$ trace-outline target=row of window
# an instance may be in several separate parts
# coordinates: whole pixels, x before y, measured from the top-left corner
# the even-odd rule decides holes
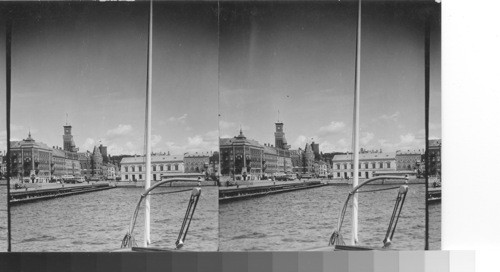
[[[129,176],[130,178],[130,180],[135,181],[144,179],[142,174],[133,174],[131,175],[124,175],[124,179],[125,181],[129,180]],[[153,181],[161,180],[161,175],[153,174]]]
[[[153,171],[171,171],[173,170],[178,171],[179,169],[179,165],[177,164],[172,165],[168,164],[169,165],[153,165],[152,168]],[[137,172],[142,172],[143,170],[143,166],[125,166],[124,168],[124,172]]]
[[[376,169],[378,164],[378,168],[384,168],[384,164],[386,167],[387,168],[391,168],[390,163],[391,162],[381,162],[375,163],[377,162],[373,162],[371,163],[360,163],[359,166],[360,169]],[[335,169],[353,169],[353,164],[351,163],[347,164],[349,163],[339,164],[338,162]]]
[[[339,178],[353,178],[353,172],[346,172],[340,173],[342,172],[338,172],[334,174],[334,177]],[[369,173],[371,172],[358,172],[358,176],[362,178],[369,178],[373,176],[373,172],[371,176]]]

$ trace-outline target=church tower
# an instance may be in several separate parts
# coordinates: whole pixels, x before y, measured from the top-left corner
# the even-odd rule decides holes
[[[66,125],[62,127],[64,127],[63,143],[63,147],[65,151],[77,152],[76,151],[76,146],[74,142],[73,137],[71,133],[72,126],[67,124]]]
[[[285,134],[283,131],[283,123],[278,121],[279,122],[275,123],[276,127],[275,138],[275,147],[278,148],[285,149],[289,149],[286,138],[285,139]]]

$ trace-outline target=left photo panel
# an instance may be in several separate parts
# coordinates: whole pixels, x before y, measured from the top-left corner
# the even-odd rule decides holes
[[[1,73],[6,76],[6,58],[10,57],[10,80],[3,75],[0,90],[2,109],[0,124],[0,148],[2,160],[0,194],[0,251],[5,251],[8,243],[8,213],[11,218],[10,237],[11,251],[116,251],[173,250],[214,251],[218,249],[218,102],[218,3],[196,2],[145,2],[55,2],[1,3],[0,8],[2,17],[0,50]],[[6,123],[4,106],[8,92],[11,96],[10,107],[10,124]],[[5,38],[10,30],[11,40]],[[5,52],[10,45],[10,56]]]

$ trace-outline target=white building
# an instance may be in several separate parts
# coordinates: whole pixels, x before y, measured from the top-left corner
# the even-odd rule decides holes
[[[184,173],[184,155],[152,155],[151,158],[152,181],[161,181],[161,174]],[[145,156],[135,157],[126,157],[122,159],[121,164],[120,170],[121,176],[121,181],[145,181]]]
[[[363,153],[359,155],[359,177],[365,179],[372,178],[376,173],[380,174],[384,172],[396,171],[397,167],[396,160],[396,153]],[[344,154],[340,155],[336,155],[332,160],[333,168],[333,179],[349,179],[353,177],[353,173],[352,154]]]

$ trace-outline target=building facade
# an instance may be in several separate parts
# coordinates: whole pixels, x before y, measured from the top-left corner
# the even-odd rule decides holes
[[[152,181],[160,181],[163,174],[167,174],[184,173],[184,155],[152,155],[151,158],[151,166],[152,175],[151,177]],[[126,157],[121,160],[120,167],[121,181],[145,181],[145,156],[137,156],[135,157]]]
[[[275,146],[268,144],[263,145],[256,141],[245,137],[241,129],[239,135],[232,138],[221,138],[219,144],[221,155],[221,173],[223,176],[246,175],[251,175],[259,177],[266,176],[270,176],[277,174],[291,173],[293,170],[293,165],[291,156],[290,147],[287,143],[283,129],[283,122],[276,123],[275,140]]]
[[[246,138],[243,134],[242,130],[240,130],[240,134],[232,138],[220,138],[219,144],[221,160],[221,173],[223,176],[244,175],[242,174],[251,175],[255,175],[259,176],[262,175],[263,155],[264,148],[257,141]]]
[[[212,155],[207,152],[198,154],[198,152],[197,152],[193,154],[185,154],[184,157],[184,165],[185,173],[202,173],[208,170],[210,163],[210,156]]]
[[[441,139],[432,139],[434,140],[429,140],[429,148],[428,152],[429,160],[429,174],[432,175],[440,175],[441,173]]]
[[[413,171],[418,170],[422,162],[422,157],[423,155],[421,151],[397,151],[396,154],[396,158],[397,170],[400,171]]]
[[[91,154],[88,150],[87,152],[81,152],[77,153],[79,162],[81,167],[81,175],[87,180],[89,180],[92,176],[92,152]]]
[[[359,154],[359,172],[358,174],[360,178],[368,179],[385,172],[396,171],[397,167],[396,160],[396,153],[365,153],[363,154]],[[343,154],[339,155],[335,155],[332,160],[333,179],[348,179],[353,178],[353,163],[352,165],[353,155],[351,154]]]
[[[22,180],[27,178],[34,182],[48,182],[51,177],[52,151],[50,147],[43,143],[37,142],[31,137],[31,133],[29,133],[28,138],[24,139],[21,141],[10,141],[11,163],[10,176],[14,179]]]

